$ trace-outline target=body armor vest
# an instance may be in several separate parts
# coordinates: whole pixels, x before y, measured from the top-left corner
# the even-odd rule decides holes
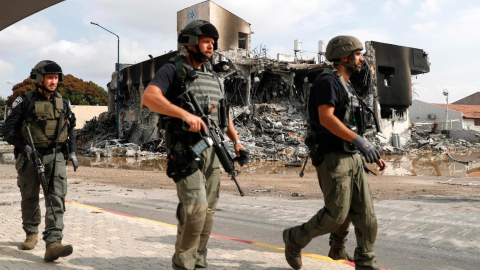
[[[65,125],[68,123],[66,117],[66,112],[64,108],[62,96],[57,91],[51,100],[39,100],[35,98],[31,100],[36,91],[29,91],[25,94],[28,102],[28,114],[32,106],[33,108],[32,115],[27,116],[27,120],[24,120],[22,124],[22,135],[25,141],[28,141],[27,133],[25,128],[25,125],[29,124],[33,141],[36,148],[46,148],[57,142],[57,129],[60,129],[60,132],[58,142],[62,143],[66,141],[68,137],[68,130]],[[29,103],[32,101],[34,102],[33,106]],[[60,119],[62,114],[64,119]]]
[[[219,113],[221,106],[220,104],[223,99],[223,92],[220,84],[218,80],[207,67],[210,63],[204,63],[202,66],[202,70],[194,70],[195,74],[199,76],[193,80],[186,75],[189,71],[193,69],[183,56],[177,56],[172,59],[176,66],[175,81],[174,83],[175,87],[173,93],[167,92],[166,96],[169,101],[178,106],[192,113],[193,113],[193,106],[184,100],[181,95],[189,91],[193,91],[201,107],[206,108],[208,107],[211,113],[210,117],[220,126],[222,121],[220,121],[221,116]],[[177,122],[174,132],[177,133],[191,134],[191,132],[179,130],[177,120],[182,121],[179,119],[167,116],[163,116],[162,121],[171,122],[169,121]],[[225,132],[226,128],[222,131]]]
[[[348,128],[358,134],[358,124],[355,116],[355,112],[361,105],[362,100],[357,95],[353,93],[353,87],[350,85],[352,91],[349,91],[346,83],[336,69],[330,68],[328,69],[324,69],[320,76],[333,76],[341,86],[345,94],[345,102],[344,107],[340,110],[344,110],[343,119],[340,119]],[[310,116],[310,101],[307,104],[307,134],[306,143],[312,151],[319,143],[315,140],[322,139],[322,135],[331,134],[325,127],[312,120]],[[347,141],[343,140],[343,151],[352,153],[356,153],[358,151],[354,145]],[[310,100],[310,88],[307,91],[307,96]],[[322,148],[317,150],[322,154]]]

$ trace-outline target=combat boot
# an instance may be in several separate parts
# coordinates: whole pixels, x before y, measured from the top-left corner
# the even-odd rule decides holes
[[[63,245],[59,242],[52,242],[54,243],[49,243],[46,248],[46,250],[44,258],[45,261],[51,261],[56,260],[60,257],[65,257],[71,255],[73,251],[73,247],[70,245]]]
[[[23,250],[32,250],[36,245],[38,241],[38,234],[29,234],[28,236],[27,234],[25,241],[22,243],[21,248]]]
[[[283,232],[283,240],[285,244],[285,256],[288,263],[293,269],[297,270],[301,269],[302,266],[301,249],[298,249],[291,245],[288,238],[289,229],[285,229]]]
[[[330,248],[330,250],[327,256],[334,260],[346,260],[352,262],[353,262],[353,257],[352,257],[346,252],[345,248]]]

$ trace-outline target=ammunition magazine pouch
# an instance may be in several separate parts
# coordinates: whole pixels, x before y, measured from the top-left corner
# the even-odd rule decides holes
[[[65,161],[69,160],[68,159],[68,158],[70,151],[70,145],[69,147],[68,143],[65,143],[61,145],[61,151],[63,154]]]
[[[167,162],[167,168],[166,172],[168,177],[173,179],[176,183],[183,178],[188,176],[196,172],[199,168],[198,162],[188,150],[188,145],[183,143],[179,142],[174,145],[176,146],[170,151],[167,157],[168,161]]]
[[[305,143],[308,147],[310,149],[310,153],[309,155],[312,161],[312,165],[316,167],[320,165],[323,161],[323,154],[321,153],[319,144],[314,143],[311,139],[312,138],[307,138],[305,141]]]
[[[220,107],[218,112],[219,114],[219,127],[223,130],[221,131],[225,132],[229,125],[229,106],[226,99],[224,98],[219,101]]]

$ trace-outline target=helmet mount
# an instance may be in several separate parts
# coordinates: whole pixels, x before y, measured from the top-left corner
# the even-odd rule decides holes
[[[209,57],[203,54],[200,50],[198,44],[198,40],[199,36],[208,36],[214,38],[214,50],[217,50],[218,46],[218,41],[219,35],[217,29],[210,22],[202,20],[198,20],[188,23],[184,29],[180,31],[178,38],[178,46],[185,46],[190,55],[196,60],[202,62],[208,61]],[[195,46],[197,53],[189,49],[188,50],[188,46]]]
[[[30,79],[34,82],[38,83],[39,82],[43,82],[43,75],[46,74],[58,74],[59,78],[59,82],[63,80],[63,72],[61,68],[56,62],[49,60],[43,60],[38,63],[32,70],[30,74]]]

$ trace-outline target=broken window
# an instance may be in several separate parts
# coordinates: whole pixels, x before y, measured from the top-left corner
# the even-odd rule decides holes
[[[384,76],[384,84],[386,87],[390,87],[391,85],[391,80],[395,74],[395,68],[393,67],[382,66],[378,66],[378,72]]]
[[[242,49],[246,49],[247,34],[239,32],[238,35],[238,48]]]

